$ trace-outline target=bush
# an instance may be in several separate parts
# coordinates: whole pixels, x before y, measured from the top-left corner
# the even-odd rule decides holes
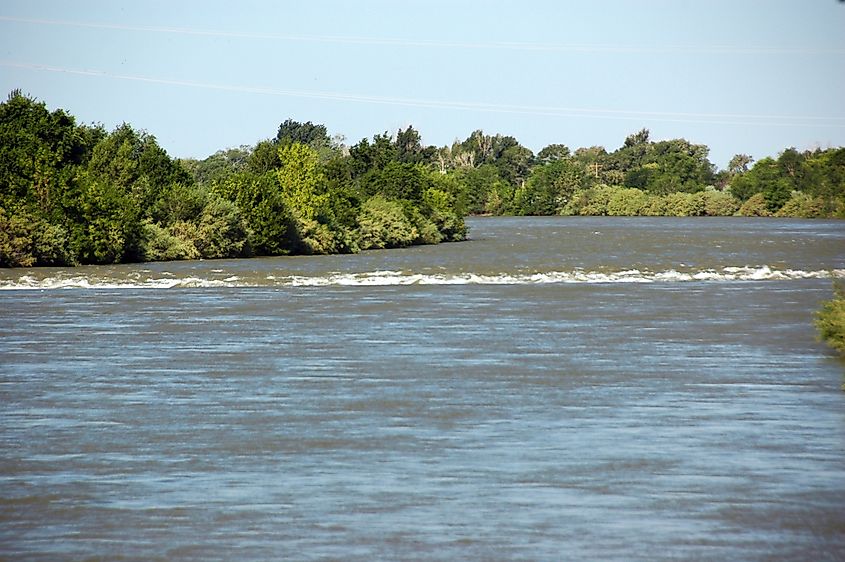
[[[827,344],[841,354],[845,356],[845,283],[838,281],[834,283],[834,298],[824,303],[821,309],[816,315],[815,325],[818,331],[819,339]]]
[[[570,200],[560,213],[567,215],[596,216],[604,216],[608,214],[608,205],[611,198],[619,189],[601,184],[594,187],[584,190],[576,191]]]
[[[213,196],[202,212],[195,240],[195,246],[203,258],[234,258],[248,254],[247,237],[248,233],[246,224],[236,204]]]
[[[296,228],[299,239],[299,247],[297,248],[300,253],[311,255],[341,253],[347,248],[343,237],[338,236],[338,232],[330,228],[329,226],[314,219],[303,219],[301,218],[296,221]]]
[[[707,191],[702,194],[704,201],[704,213],[708,216],[731,216],[736,213],[739,208],[739,202],[729,193],[717,191]]]
[[[648,194],[636,188],[617,188],[610,197],[607,204],[607,214],[611,216],[637,216],[642,214],[642,209],[647,205],[649,198]]]
[[[827,206],[822,198],[818,197],[811,197],[810,195],[797,191],[792,193],[791,197],[778,211],[775,216],[782,217],[815,218],[826,216],[827,212]]]
[[[454,199],[449,193],[438,189],[430,189],[423,192],[423,202],[429,213],[429,217],[424,224],[417,225],[422,243],[437,243],[442,240],[449,241],[457,241],[466,239],[467,230],[464,220],[455,212],[453,203]],[[429,223],[434,227],[434,231],[430,232]]]
[[[706,203],[703,193],[690,193],[677,192],[668,194],[665,198],[666,209],[664,213],[668,216],[684,217],[695,216],[701,216],[705,214]]]
[[[28,267],[38,265],[64,265],[73,262],[66,250],[67,246],[67,232],[60,226],[51,224],[26,212],[8,216],[4,210],[0,207],[0,267]]]
[[[142,249],[143,258],[147,261],[168,261],[198,259],[200,255],[192,240],[196,234],[196,227],[188,223],[175,223],[171,228],[164,228],[154,223],[144,223],[143,228],[144,243]]]
[[[655,195],[649,195],[649,196],[641,210],[642,215],[647,216],[665,216],[666,214],[667,204],[665,196]]]
[[[747,200],[739,209],[739,215],[747,217],[767,217],[772,215],[769,211],[767,202],[763,193],[756,193]]]
[[[362,206],[358,221],[358,233],[359,245],[361,249],[402,247],[412,244],[418,237],[418,232],[406,217],[401,204],[397,202],[388,200],[378,195],[367,199]]]

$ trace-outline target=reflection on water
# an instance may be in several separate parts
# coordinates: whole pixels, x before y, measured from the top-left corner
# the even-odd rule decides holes
[[[90,290],[13,290],[0,292],[0,556],[11,559],[546,559],[843,559],[845,553],[845,394],[840,390],[845,364],[813,339],[812,312],[830,293],[830,276],[845,266],[845,233],[839,223],[804,221],[631,221],[552,219],[473,220],[473,242],[362,255],[145,265],[25,272],[37,280],[76,277],[88,280],[145,278],[256,279],[269,276],[323,279],[331,275],[384,276],[529,276],[554,272],[639,275],[712,271],[727,276],[762,270],[783,273],[760,278],[652,279],[650,283],[573,282],[437,285],[287,286],[281,283],[166,290],[120,286]],[[2,273],[5,280],[21,279],[17,271]],[[783,272],[827,272],[812,276]]]

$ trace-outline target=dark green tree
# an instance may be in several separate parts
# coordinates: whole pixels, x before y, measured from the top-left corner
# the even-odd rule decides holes
[[[325,125],[319,124],[314,124],[310,121],[302,123],[289,118],[279,125],[277,134],[275,138],[275,142],[282,145],[294,143],[302,144],[317,150],[322,147],[331,145],[331,140],[327,133],[327,129]]]

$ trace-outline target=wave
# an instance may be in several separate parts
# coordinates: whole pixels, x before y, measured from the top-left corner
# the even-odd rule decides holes
[[[269,275],[245,279],[232,275],[222,278],[205,278],[194,276],[178,277],[163,273],[167,277],[126,278],[68,275],[39,278],[28,273],[15,280],[0,280],[0,290],[111,289],[160,289],[236,287],[314,287],[351,286],[356,287],[414,285],[505,285],[562,284],[656,283],[759,281],[783,281],[809,279],[845,278],[845,269],[817,270],[775,269],[765,265],[682,271],[673,269],[656,272],[633,269],[611,272],[575,270],[528,273],[477,274],[473,273],[434,274],[393,271],[378,271],[355,273],[331,273],[324,275]],[[210,273],[219,275],[222,271],[213,269]]]

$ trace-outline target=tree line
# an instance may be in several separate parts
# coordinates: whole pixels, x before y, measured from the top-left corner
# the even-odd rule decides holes
[[[321,126],[289,120],[282,123],[275,138],[257,143],[254,147],[222,151],[202,161],[173,159],[158,144],[154,136],[125,124],[108,133],[102,126],[80,125],[64,110],[49,111],[45,104],[14,90],[0,107],[0,266],[100,264],[124,262],[352,252],[374,248],[388,248],[465,239],[466,227],[445,178],[424,163],[424,148],[400,135],[396,139],[376,135],[372,144],[363,141],[348,151]]]
[[[485,134],[481,129],[445,147],[426,146],[414,127],[376,135],[348,147],[340,137],[331,137],[324,125],[287,120],[279,125],[275,137],[252,145],[221,150],[203,160],[170,158],[151,135],[125,124],[108,133],[102,126],[80,125],[64,110],[49,111],[45,104],[15,91],[0,106],[0,266],[57,265],[272,255],[336,253],[460,240],[467,236],[463,216],[475,214],[512,215],[725,216],[845,217],[845,147],[801,152],[791,148],[756,162],[748,155],[735,155],[726,170],[719,170],[708,160],[709,148],[683,139],[652,141],[646,128],[629,136],[613,153],[599,146],[571,150],[563,144],[551,144],[535,154],[511,136]]]

